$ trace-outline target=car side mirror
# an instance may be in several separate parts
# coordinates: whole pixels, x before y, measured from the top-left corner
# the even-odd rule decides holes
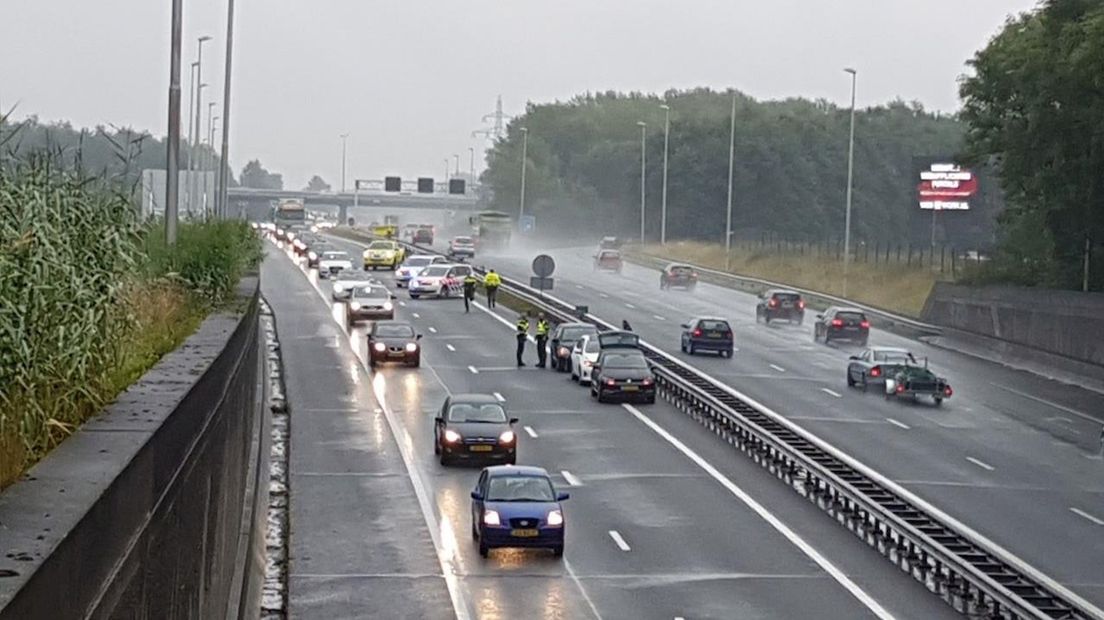
[[[470,494],[471,499],[475,500],[480,501],[483,499],[483,494],[476,490],[473,490]]]
[[[444,423],[444,419],[440,416],[436,416],[435,419],[435,423],[439,425]]]
[[[390,296],[390,299],[394,300],[398,298],[397,295],[393,294],[388,295]]]
[[[680,325],[683,329],[688,329],[690,328],[689,324],[684,323]]]
[[[852,355],[853,356],[849,356],[849,360],[858,361],[860,358],[858,356]]]
[[[422,338],[422,334],[417,334],[415,338],[417,339],[415,340],[420,340]]]
[[[822,314],[817,314],[816,317],[818,319],[823,319],[824,317],[824,315]]]
[[[519,418],[510,418],[509,420],[509,424],[512,425],[513,425],[519,422]]]
[[[565,501],[569,499],[570,499],[570,494],[566,492],[558,492],[556,497],[557,501]]]

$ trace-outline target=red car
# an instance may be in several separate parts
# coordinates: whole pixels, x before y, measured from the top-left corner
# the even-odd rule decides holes
[[[622,260],[619,250],[604,249],[599,251],[594,257],[594,270],[598,270],[613,271],[620,274],[622,270]]]
[[[694,289],[698,280],[698,275],[695,269],[689,265],[672,263],[666,267],[661,273],[660,280],[660,286],[661,290],[669,289],[673,287],[680,287],[690,291]]]

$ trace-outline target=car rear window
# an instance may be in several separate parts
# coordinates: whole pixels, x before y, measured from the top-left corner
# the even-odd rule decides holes
[[[688,275],[693,272],[692,268],[687,266],[675,266],[670,268],[671,273],[675,275]]]
[[[781,302],[787,302],[785,301],[795,302],[800,299],[800,295],[796,293],[776,293],[772,296],[776,299]]]
[[[725,332],[730,331],[729,325],[725,321],[711,320],[702,320],[699,326],[702,330],[709,331],[720,331]]]
[[[858,312],[839,312],[836,314],[836,318],[848,321],[861,321],[865,320],[865,314]]]
[[[568,341],[572,341],[580,339],[582,336],[596,333],[596,329],[587,327],[570,327],[562,329],[561,340]]]
[[[607,354],[603,362],[603,366],[609,368],[647,368],[647,364],[642,354],[624,354],[618,353],[616,354]]]
[[[453,241],[454,243],[464,245],[469,245],[473,243],[472,239],[469,237],[456,237]]]

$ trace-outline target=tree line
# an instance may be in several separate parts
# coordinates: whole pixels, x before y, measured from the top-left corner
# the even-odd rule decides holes
[[[700,89],[652,94],[610,92],[578,96],[568,101],[528,105],[525,114],[511,121],[507,136],[493,147],[483,179],[493,190],[492,206],[505,212],[519,213],[522,127],[527,128],[526,213],[537,216],[538,228],[640,236],[641,121],[645,140],[646,235],[653,240],[659,237],[663,171],[664,103],[670,107],[667,203],[667,238],[724,241],[732,101],[736,98],[733,186],[733,236],[752,239],[766,235],[794,240],[819,241],[843,236],[850,110],[822,100],[759,101],[739,92]],[[857,111],[856,124],[852,235],[855,240],[928,243],[931,233],[931,216],[920,211],[916,195],[920,159],[955,156],[963,148],[966,126],[954,117],[925,110],[920,104],[898,101]],[[993,220],[1001,205],[997,184],[983,175],[981,192],[971,212],[946,214],[937,223],[937,242],[984,248],[993,241]]]

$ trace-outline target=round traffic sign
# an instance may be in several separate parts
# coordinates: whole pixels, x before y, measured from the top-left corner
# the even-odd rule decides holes
[[[553,274],[555,269],[555,262],[551,256],[543,254],[536,256],[532,263],[532,270],[538,277],[545,278]]]

